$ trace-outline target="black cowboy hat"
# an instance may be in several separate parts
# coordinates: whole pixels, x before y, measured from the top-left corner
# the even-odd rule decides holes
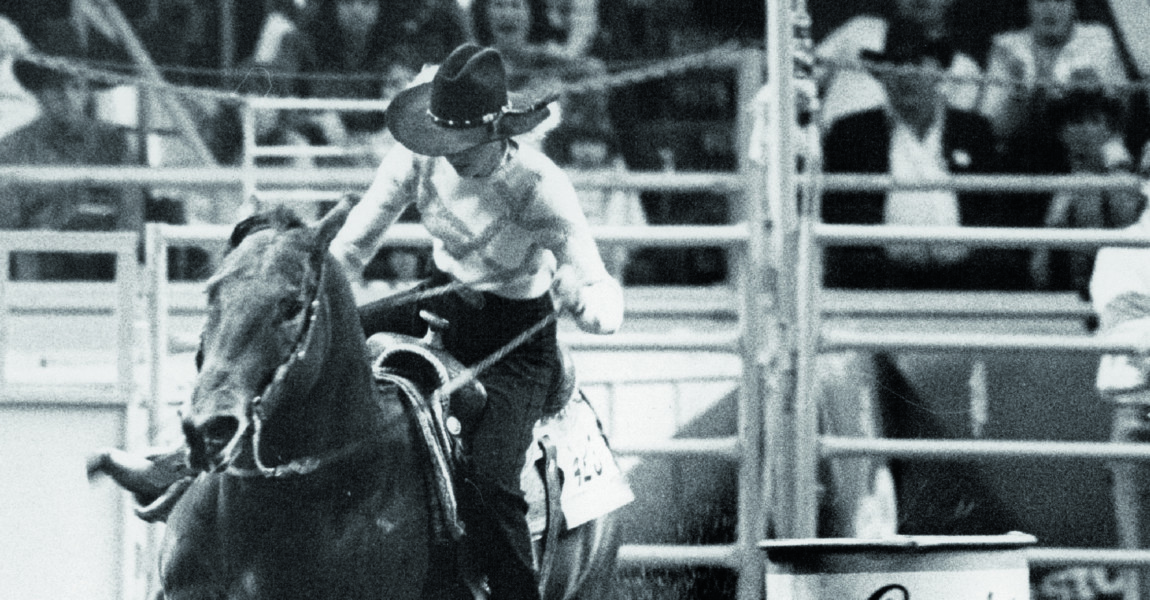
[[[861,49],[859,57],[866,62],[889,65],[916,65],[926,58],[935,58],[943,69],[948,69],[956,52],[943,40],[933,40],[927,37],[920,27],[912,24],[892,24],[887,33],[884,49],[880,51]]]
[[[554,95],[540,101],[531,102],[507,89],[507,76],[502,57],[496,50],[468,43],[456,48],[437,70],[432,81],[411,87],[398,94],[389,105],[386,115],[387,125],[396,140],[417,154],[429,156],[442,156],[459,152],[484,143],[526,133],[544,121],[551,114],[547,104],[554,100]]]

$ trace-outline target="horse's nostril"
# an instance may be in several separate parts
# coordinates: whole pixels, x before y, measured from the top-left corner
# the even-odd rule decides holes
[[[233,437],[239,426],[239,422],[237,418],[229,416],[218,416],[210,418],[199,427],[199,431],[206,441],[228,441]]]

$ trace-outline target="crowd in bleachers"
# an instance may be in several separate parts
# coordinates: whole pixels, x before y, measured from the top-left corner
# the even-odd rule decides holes
[[[824,69],[823,150],[827,172],[884,173],[903,181],[924,181],[961,173],[1100,174],[1134,172],[1143,147],[1148,116],[1145,91],[1129,84],[1142,76],[1123,59],[1123,42],[1141,44],[1142,40],[1121,39],[1110,25],[1080,20],[1075,0],[1028,0],[1025,26],[991,33],[984,65],[973,59],[948,17],[963,0],[897,0],[888,17],[862,16],[849,20],[824,39],[817,52],[827,65],[863,64],[863,70]],[[827,254],[825,282],[833,287],[919,289],[1048,289],[1087,292],[1094,252],[968,248],[954,245],[904,244],[884,247],[832,248]],[[1119,228],[1135,222],[1146,200],[1130,191],[1031,193],[956,193],[944,190],[911,190],[885,193],[832,193],[825,198],[822,215],[827,222],[929,226]]]
[[[1133,46],[1147,42],[1120,34],[1100,0],[1028,0],[1003,19],[1003,6],[983,0],[875,0],[844,4],[810,0],[817,55],[818,125],[827,171],[889,173],[903,180],[959,173],[1103,173],[1137,171],[1150,119]],[[386,99],[464,40],[494,46],[504,55],[514,87],[547,90],[650,61],[701,52],[732,40],[761,46],[765,21],[762,1],[536,0],[274,0],[235,3],[227,20],[215,2],[117,0],[139,40],[169,81],[254,95],[333,98]],[[561,119],[536,140],[560,165],[589,169],[734,171],[738,161],[734,69],[705,69],[560,96]],[[969,249],[958,246],[905,246],[833,249],[826,254],[825,283],[835,287],[1085,290],[1092,253]],[[828,194],[822,214],[828,222],[1051,227],[1121,227],[1142,210],[1138,195],[1109,192],[974,194],[934,190]],[[0,65],[0,134],[8,138],[34,120],[55,119],[45,95],[13,76],[13,56],[30,49],[59,54],[58,37],[78,42],[68,53],[79,59],[125,62],[130,57],[109,26],[79,7],[101,3],[1,1],[0,46],[6,57]],[[341,155],[274,159],[303,166],[373,166],[390,142],[380,113],[283,110],[262,112],[257,129],[260,145],[330,145],[365,150]],[[730,200],[719,192],[644,192],[638,194],[585,192],[585,209],[594,223],[717,224],[732,220]],[[717,248],[610,251],[613,270],[629,284],[713,284],[726,280],[725,254]],[[242,151],[236,106],[187,103],[216,162],[236,165]],[[136,146],[124,120],[119,121],[127,150],[113,161],[68,147],[75,135],[53,139],[54,153],[25,155],[34,162],[111,164],[158,160]],[[44,210],[64,213],[69,199],[10,208],[5,227],[57,227],[68,219],[45,220]],[[179,204],[152,197],[144,218],[197,219],[196,214],[156,214]],[[85,86],[96,104],[92,117],[109,114],[108,93]],[[374,272],[392,274],[396,265],[417,262],[382,260]],[[119,219],[114,226],[135,227],[140,219]]]

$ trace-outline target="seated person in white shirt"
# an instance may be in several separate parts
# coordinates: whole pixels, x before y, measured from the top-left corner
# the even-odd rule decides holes
[[[948,107],[938,76],[949,66],[950,52],[911,30],[888,40],[885,52],[863,51],[862,58],[871,64],[888,97],[888,104],[835,121],[823,141],[824,167],[827,172],[891,174],[899,181],[933,180],[960,173],[987,173],[996,167],[995,143],[988,120],[974,113]],[[829,287],[915,289],[1011,289],[1024,274],[1025,257],[1013,251],[984,251],[957,244],[894,244],[883,247],[828,247],[825,256],[825,284]],[[1009,224],[1010,211],[1002,200],[944,189],[926,190],[892,190],[888,192],[830,192],[823,197],[822,216],[827,223],[905,225],[925,228],[965,225],[992,226]]]

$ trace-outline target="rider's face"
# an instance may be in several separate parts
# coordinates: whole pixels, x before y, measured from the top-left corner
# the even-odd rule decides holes
[[[445,156],[446,160],[450,163],[460,177],[482,177],[490,175],[499,165],[503,151],[503,140],[496,140]]]

